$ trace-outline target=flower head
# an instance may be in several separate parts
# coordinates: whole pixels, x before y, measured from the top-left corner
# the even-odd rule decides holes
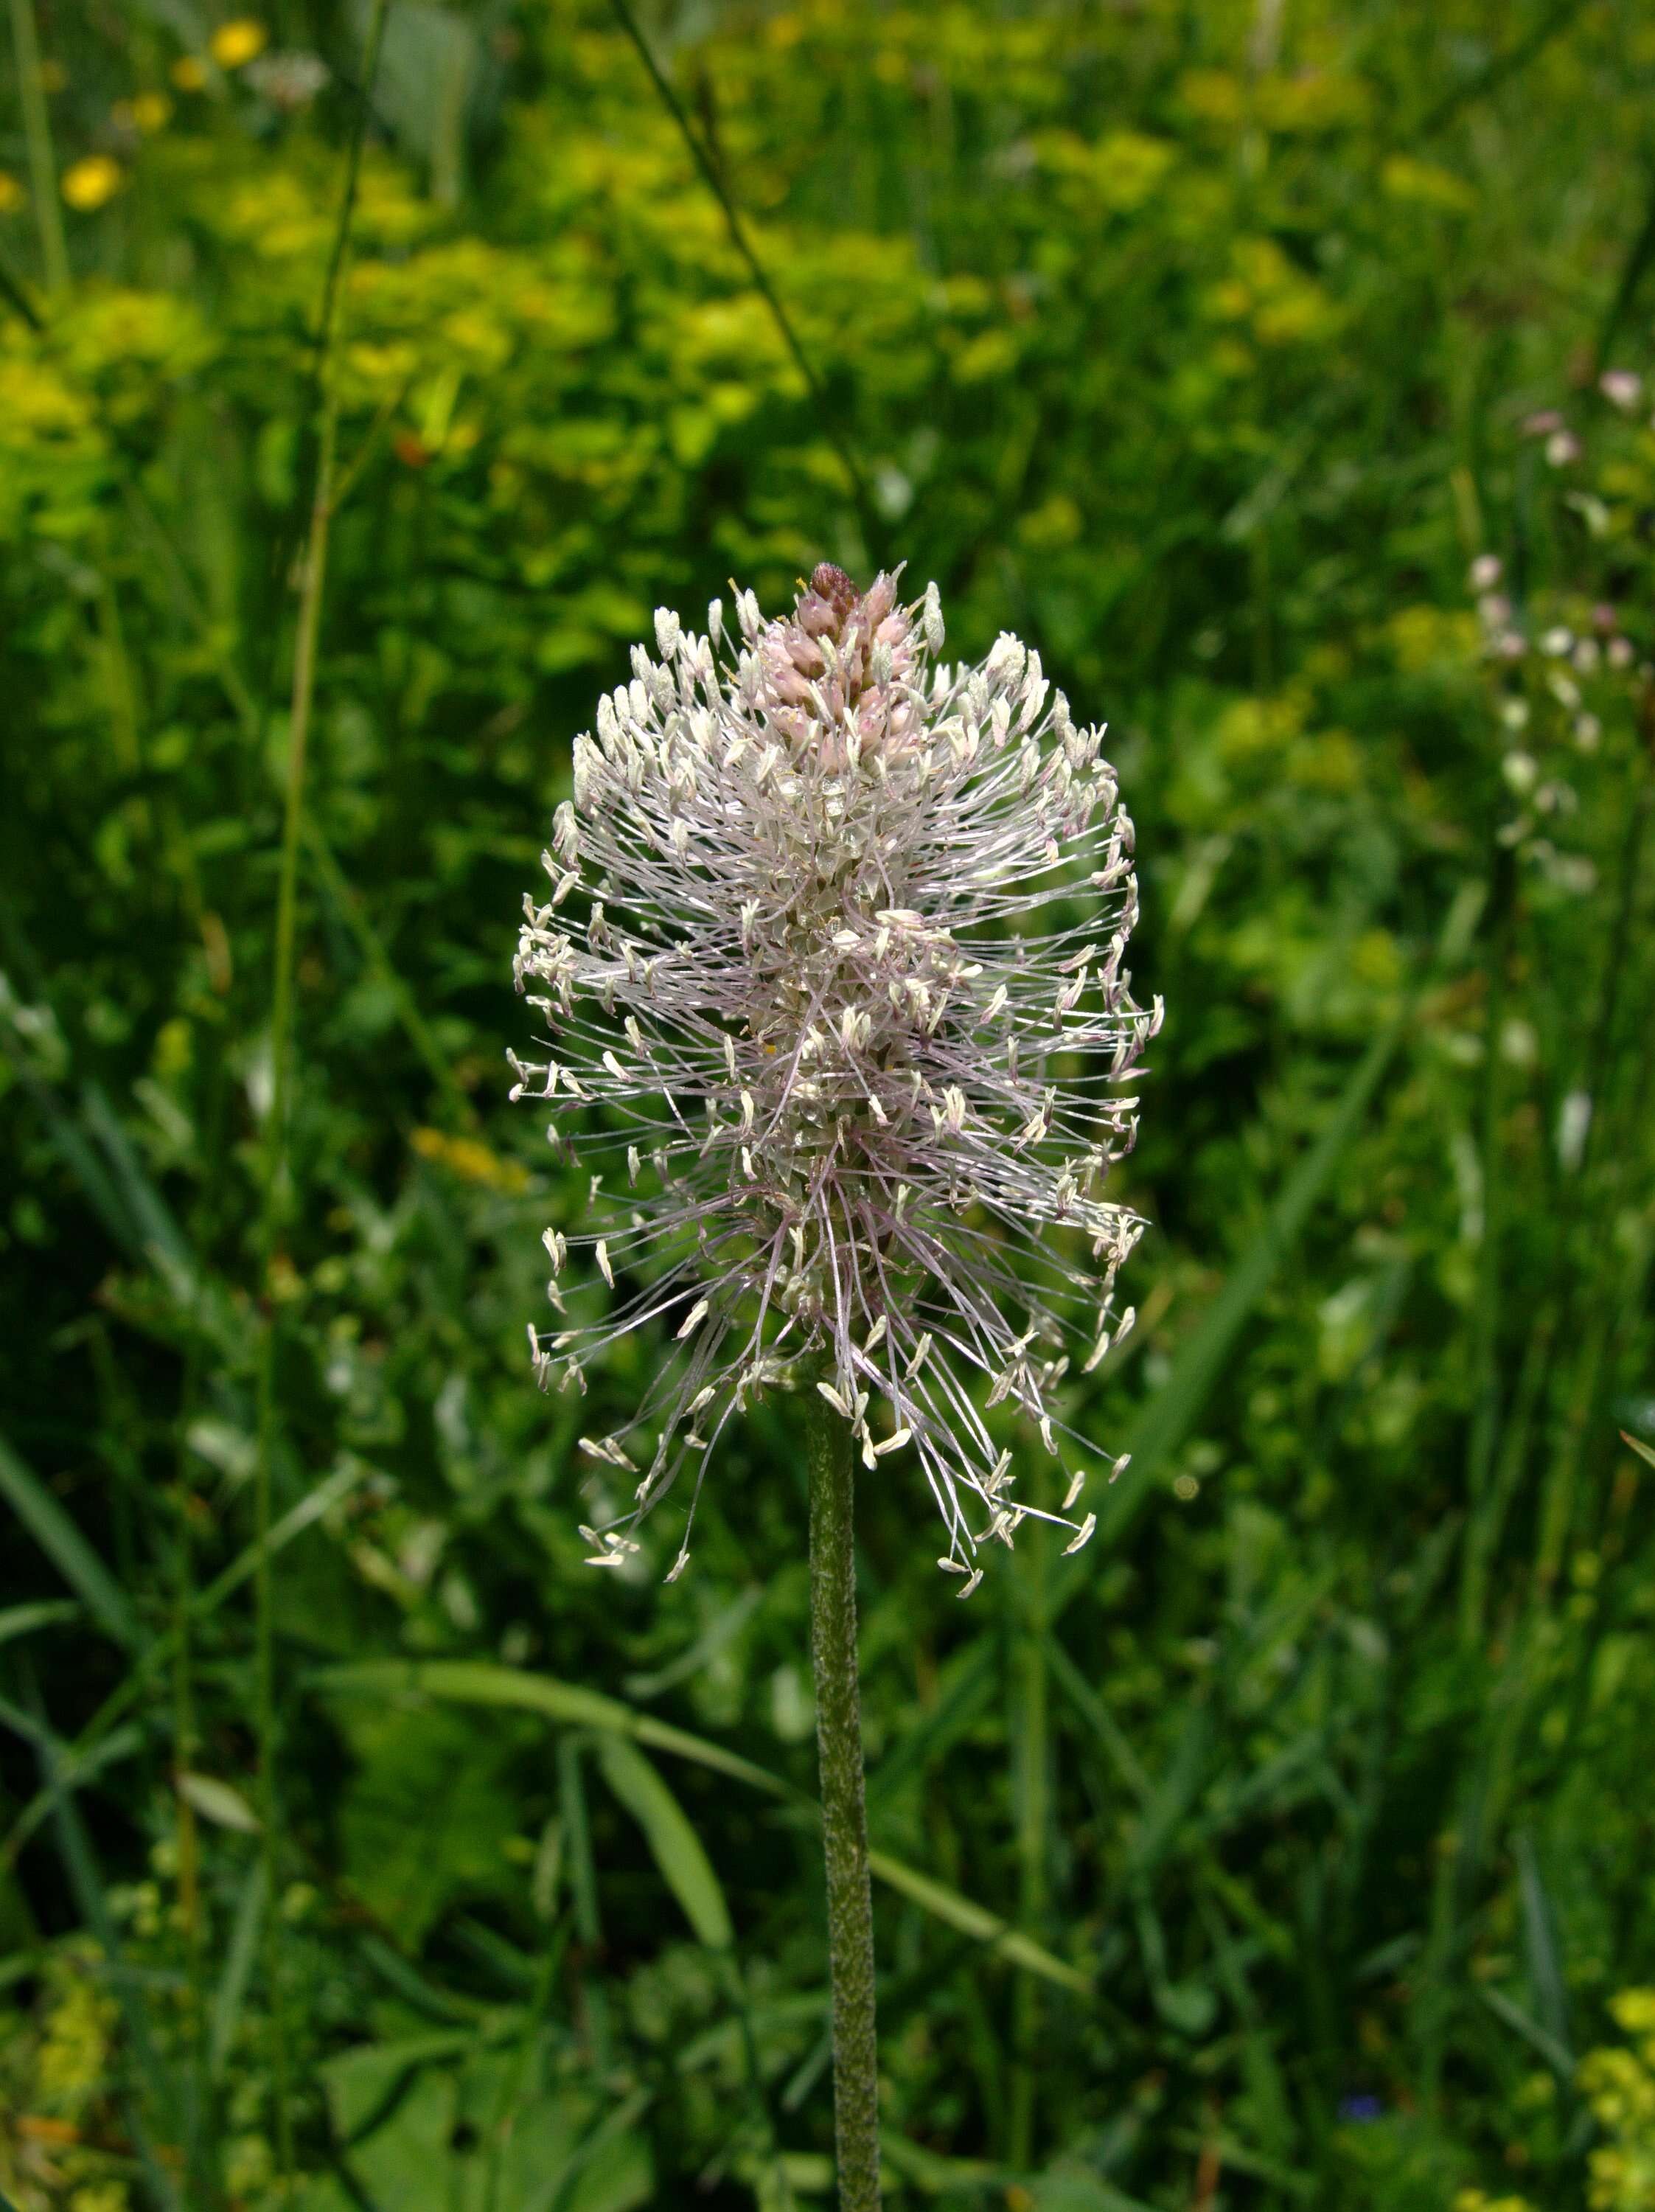
[[[937,588],[903,605],[894,574],[863,592],[824,563],[784,619],[765,621],[750,591],[737,594],[733,639],[716,601],[699,636],[664,609],[655,617],[657,656],[634,647],[633,682],[599,701],[595,732],[574,741],[574,799],[556,810],[548,902],[525,899],[516,976],[551,1029],[546,1060],[514,1063],[514,1096],[549,1100],[576,1125],[609,1219],[586,1240],[547,1231],[556,1307],[571,1244],[585,1241],[619,1306],[600,1323],[529,1333],[539,1380],[581,1388],[591,1358],[630,1328],[659,1319],[674,1345],[632,1422],[584,1448],[638,1476],[631,1511],[593,1540],[593,1564],[620,1562],[639,1518],[692,1466],[695,1494],[719,1433],[752,1392],[803,1376],[852,1426],[868,1467],[911,1444],[948,1528],[944,1566],[978,1583],[977,1549],[1034,1513],[1088,1536],[1094,1518],[1068,1519],[1085,1479],[1078,1468],[1058,1515],[1020,1504],[973,1386],[1022,1407],[1058,1455],[1053,1393],[1069,1367],[1058,1315],[1082,1302],[1095,1316],[1088,1370],[1131,1325],[1114,1307],[1114,1278],[1143,1224],[1099,1194],[1110,1164],[1133,1143],[1137,1100],[1121,1092],[1162,1011],[1136,1006],[1124,957],[1137,909],[1131,828],[1095,729],[1078,729],[1031,651],[1005,634],[980,665],[945,665]]]
[[[225,70],[233,71],[242,67],[259,55],[268,44],[269,34],[264,26],[255,18],[239,17],[220,24],[210,37],[209,50],[215,61]]]
[[[245,80],[252,89],[278,109],[291,112],[308,106],[326,86],[331,75],[325,63],[313,52],[299,50],[264,52],[246,67]]]
[[[86,156],[71,164],[64,173],[59,184],[63,198],[70,207],[80,212],[92,212],[103,206],[118,193],[124,181],[124,173],[118,163],[108,155],[100,154]]]
[[[1621,369],[1608,369],[1598,379],[1598,389],[1618,410],[1629,413],[1638,406],[1643,390],[1642,380],[1636,373]]]

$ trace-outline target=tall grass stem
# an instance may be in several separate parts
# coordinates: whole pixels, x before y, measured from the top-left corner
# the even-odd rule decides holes
[[[270,1038],[271,1089],[265,1136],[260,1255],[268,1302],[286,1207],[299,862],[302,831],[308,739],[315,697],[318,653],[335,490],[339,406],[332,366],[339,339],[346,270],[364,139],[388,0],[374,0],[367,27],[361,97],[350,137],[342,204],[322,296],[316,364],[321,411],[313,493],[303,566],[294,647],[273,967]],[[290,2186],[294,2165],[287,2046],[281,1984],[274,1615],[271,1548],[272,1471],[278,1425],[276,1382],[277,1322],[271,1301],[260,1352],[255,1498],[256,1720],[259,1759],[259,1814],[267,1894],[265,1972],[272,2022],[272,2065],[279,2165]]]
[[[59,295],[68,290],[70,276],[33,0],[11,0],[12,28],[19,91],[45,284],[48,294]]]
[[[627,0],[611,0],[615,15],[636,50],[657,93],[682,137],[694,162],[718,204],[730,239],[767,309],[809,395],[821,430],[845,470],[870,559],[878,560],[884,532],[864,471],[834,408],[753,244],[742,216],[715,156],[696,129],[660,65]]]

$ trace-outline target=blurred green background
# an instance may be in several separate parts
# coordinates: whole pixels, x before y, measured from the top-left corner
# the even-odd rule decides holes
[[[366,5],[11,0],[0,131],[0,2188],[21,2211],[595,2212],[822,2202],[831,2133],[800,1468],[785,1405],[755,1411],[708,1483],[691,1574],[664,1590],[670,1508],[635,1577],[582,1571],[595,1478],[571,1451],[579,1413],[530,1386],[524,1324],[544,1317],[542,1228],[578,1224],[584,1190],[505,1096],[515,918],[591,708],[661,602],[693,618],[731,576],[774,606],[818,558],[938,580],[958,653],[1017,629],[1109,741],[1140,835],[1138,984],[1168,1004],[1122,1196],[1154,1224],[1131,1269],[1139,1326],[1070,1408],[1100,1448],[1136,1455],[1076,1561],[1028,1534],[963,1609],[936,1571],[932,1507],[898,1461],[862,1497],[862,1596],[889,2197],[1074,2212],[1655,2207],[1655,1425],[1652,794],[1655,27],[1634,0],[1051,0],[1042,6],[656,5],[634,24],[597,0],[392,0],[365,112]],[[306,759],[293,774],[294,664],[307,576],[319,639]],[[625,1406],[657,1352],[622,1346],[594,1395]],[[292,946],[276,933],[287,800],[296,862]],[[311,507],[332,441],[331,547],[321,575]]]

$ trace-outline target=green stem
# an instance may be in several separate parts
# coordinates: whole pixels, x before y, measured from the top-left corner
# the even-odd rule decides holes
[[[1010,1577],[1015,1661],[1013,1674],[1014,1772],[1021,1917],[1030,1929],[1039,1927],[1046,1911],[1047,1776],[1049,1722],[1045,1632],[1046,1554],[1039,1533],[1018,1556],[1015,1581]],[[1013,2000],[1012,2066],[1007,2145],[1008,2162],[1027,2169],[1033,2162],[1041,2009],[1038,1978],[1025,1972],[1017,1978]]]
[[[271,1551],[272,1472],[277,1430],[276,1381],[277,1325],[270,1281],[288,1201],[288,1158],[298,878],[308,739],[315,696],[320,623],[335,495],[339,404],[332,366],[337,346],[359,168],[388,0],[375,0],[367,30],[361,100],[349,144],[341,211],[323,292],[316,373],[322,404],[317,464],[295,637],[273,965],[271,1030],[271,1095],[266,1133],[260,1251],[268,1310],[259,1363],[258,1447],[254,1502],[258,1562],[255,1581],[256,1705],[261,1840],[268,1899],[265,1970],[271,2013],[278,2164],[290,2189],[294,2161],[281,1964],[274,1613]]]
[[[1478,1294],[1472,1330],[1473,1411],[1468,1448],[1466,1523],[1460,1584],[1460,1634],[1466,1649],[1475,1649],[1482,1638],[1490,1553],[1489,1484],[1499,1439],[1500,1420],[1500,1327],[1502,1291],[1500,1215],[1503,1165],[1500,1134],[1503,1104],[1503,1033],[1508,975],[1513,952],[1515,884],[1512,856],[1496,847],[1492,899],[1495,915],[1490,952],[1482,1115],[1482,1221]]]
[[[32,0],[11,0],[12,28],[27,146],[45,289],[53,295],[68,290],[70,270],[58,194],[35,21]]]
[[[880,2206],[875,1974],[858,1662],[853,1516],[854,1481],[849,1426],[813,1393],[808,1407],[811,1634],[827,1875],[837,2155],[840,2212],[876,2212]]]
[[[845,469],[868,555],[876,559],[884,538],[882,525],[853,447],[755,247],[722,171],[702,133],[697,131],[658,60],[627,0],[610,0],[615,15],[634,46],[656,90],[724,216],[730,238],[768,311],[809,395],[819,427]]]

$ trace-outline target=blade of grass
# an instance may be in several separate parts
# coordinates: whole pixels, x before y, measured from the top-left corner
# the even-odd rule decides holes
[[[214,1996],[209,2031],[207,2060],[209,2078],[215,2084],[223,2081],[244,2006],[256,1956],[267,1899],[264,1861],[256,1856],[248,1871],[233,1922],[222,1968]]]
[[[1477,1992],[1483,2004],[1534,2050],[1564,2084],[1573,2082],[1578,2062],[1569,2049],[1536,2022],[1500,1990],[1484,1985]]]
[[[165,2072],[151,2032],[142,1986],[124,1967],[120,1935],[107,1905],[107,1889],[72,1796],[63,1784],[64,1748],[38,1713],[25,1716],[12,1710],[7,1716],[15,1726],[19,1720],[31,1727],[45,1790],[51,1798],[64,1873],[84,1924],[92,1931],[107,1964],[135,2065],[147,2093],[149,2115],[163,2126],[169,2126],[181,2103]],[[171,2212],[179,2200],[152,2142],[143,2112],[134,2100],[124,2099],[125,2124],[137,2152],[138,2160],[156,2203]]]
[[[64,1600],[25,1603],[0,1611],[0,1644],[33,1633],[41,1628],[61,1625],[76,1618],[80,1609],[74,1601]]]
[[[460,1704],[530,1711],[564,1726],[615,1735],[641,1746],[690,1759],[814,1814],[815,1802],[779,1778],[712,1742],[635,1711],[619,1700],[551,1678],[483,1662],[369,1661],[315,1669],[306,1677],[306,1686],[324,1694],[366,1695],[383,1699],[402,1692]],[[876,1876],[954,1927],[988,1944],[997,1954],[1073,1990],[1089,1991],[1088,1978],[1021,1932],[961,1895],[885,1854],[873,1853],[869,1863]]]
[[[1559,1949],[1555,1916],[1540,1872],[1532,1838],[1525,1832],[1515,1838],[1514,1849],[1519,1879],[1524,1954],[1542,2027],[1555,2045],[1567,2052],[1570,2041],[1567,1989]],[[1565,2069],[1572,2079],[1573,2067]]]
[[[678,1901],[699,1940],[710,1949],[725,1950],[733,1943],[734,1932],[724,1894],[700,1838],[678,1802],[650,1761],[624,1738],[609,1733],[600,1740],[597,1754],[600,1768],[611,1790],[638,1822],[663,1877]]]
[[[1523,70],[1580,14],[1585,0],[1555,0],[1555,4],[1542,15],[1527,33],[1495,55],[1467,82],[1443,94],[1416,125],[1414,136],[1421,141],[1435,134],[1468,107],[1493,93]]]
[[[549,1677],[482,1662],[371,1661],[341,1664],[318,1669],[306,1677],[307,1686],[321,1691],[384,1697],[403,1692],[457,1704],[524,1709],[558,1723],[618,1735],[646,1747],[686,1758],[773,1795],[809,1802],[779,1778],[712,1742],[634,1711],[620,1700]]]
[[[1593,352],[1593,376],[1600,375],[1609,365],[1609,356],[1651,266],[1655,264],[1655,176],[1652,177],[1651,193],[1642,223],[1628,251],[1616,289],[1605,312]]]
[[[77,1182],[112,1241],[136,1259],[143,1257],[141,1233],[124,1207],[118,1188],[53,1087],[31,1070],[13,1061],[18,1078],[36,1107],[54,1149]]]
[[[887,1885],[919,1905],[945,1924],[976,1939],[993,1954],[1077,1995],[1090,1996],[1093,1985],[1086,1975],[1005,1921],[950,1888],[884,1853],[870,1850],[870,1870]]]
[[[407,980],[392,961],[381,937],[364,912],[361,895],[349,882],[319,826],[307,816],[304,833],[311,860],[374,979],[387,992],[402,1027],[439,1092],[444,1097],[463,1125],[475,1127],[478,1118],[476,1108],[455,1077],[452,1062],[438,1046]]]
[[[70,276],[33,0],[11,0],[12,32],[17,69],[18,100],[21,108],[45,284],[49,294],[62,294],[69,289]]]
[[[630,1698],[648,1700],[694,1675],[741,1632],[763,1600],[765,1592],[756,1585],[740,1593],[728,1606],[722,1607],[705,1630],[679,1656],[656,1670],[624,1676],[622,1685]]]
[[[1173,1359],[1171,1374],[1140,1413],[1130,1437],[1131,1465],[1108,1492],[1099,1510],[1098,1534],[1106,1541],[1121,1538],[1146,1501],[1156,1474],[1191,1431],[1232,1355],[1237,1340],[1297,1241],[1359,1127],[1409,1024],[1411,1005],[1373,1042],[1349,1077],[1325,1128],[1288,1179],[1258,1237]],[[1059,1563],[1048,1620],[1052,1622],[1094,1577],[1083,1558]]]
[[[576,2200],[582,2175],[609,2142],[625,2134],[644,2114],[654,2100],[655,2090],[648,2087],[637,2088],[603,2114],[571,2155],[561,2173],[541,2187],[524,2208],[524,2212],[566,2212]]]
[[[743,220],[718,166],[663,72],[627,0],[611,0],[615,15],[639,55],[656,91],[682,138],[694,164],[718,203],[732,243],[770,313],[811,398],[817,423],[846,471],[868,554],[875,559],[884,533],[862,469],[840,424],[839,413],[821,384],[791,321],[752,244]]]
[[[192,1295],[196,1263],[188,1243],[153,1179],[146,1174],[103,1089],[96,1083],[87,1083],[82,1091],[82,1117],[109,1162],[138,1232],[141,1249],[184,1303]]]
[[[1002,1656],[995,1641],[987,1637],[978,1638],[961,1657],[937,1704],[906,1731],[867,1779],[870,1808],[888,1802],[906,1781],[954,1742],[974,1723],[991,1700],[998,1684]]]
[[[567,1842],[575,1930],[581,1949],[581,1965],[597,1962],[603,1940],[596,1869],[582,1765],[582,1746],[577,1736],[567,1735],[557,1746],[560,1810]],[[582,1972],[576,1981],[584,2018],[588,2062],[595,2082],[601,2082],[608,2070],[609,2038],[607,1994],[601,1976],[587,1977]]]
[[[98,1775],[146,1747],[146,1734],[136,1725],[116,1730],[92,1748],[82,1752],[71,1746],[65,1747],[64,1758],[58,1779],[59,1788],[66,1791],[77,1790],[91,1783]],[[0,1870],[9,1870],[24,1844],[53,1811],[52,1794],[43,1787],[15,1821],[0,1851]],[[9,1726],[15,1725],[15,1710],[0,1705],[0,1721]]]
[[[192,1620],[198,1621],[211,1613],[235,1589],[258,1571],[262,1559],[274,1557],[364,1482],[374,1470],[361,1462],[351,1462],[336,1470],[278,1519],[263,1536],[252,1541],[221,1574],[192,1597],[191,1610]]]
[[[142,1632],[125,1594],[64,1508],[5,1441],[0,1437],[0,1494],[107,1635],[127,1649],[135,1649],[143,1642]]]
[[[1047,1655],[1053,1677],[1100,1742],[1106,1753],[1140,1804],[1146,1807],[1152,1800],[1155,1790],[1128,1738],[1058,1638],[1048,1632],[1046,1638]]]
[[[137,1655],[123,1680],[70,1747],[78,1773],[89,1774],[110,1760],[114,1738],[105,1734],[144,1696],[158,1672],[176,1652],[177,1626],[149,1641]],[[338,1472],[310,1493],[277,1522],[268,1536],[268,1550],[277,1553],[373,1471],[359,1462]],[[191,1605],[191,1621],[203,1620],[254,1572],[259,1546],[252,1544],[209,1587],[195,1595]],[[8,1865],[50,1808],[45,1796],[38,1794],[17,1820],[0,1851],[0,1868]]]

